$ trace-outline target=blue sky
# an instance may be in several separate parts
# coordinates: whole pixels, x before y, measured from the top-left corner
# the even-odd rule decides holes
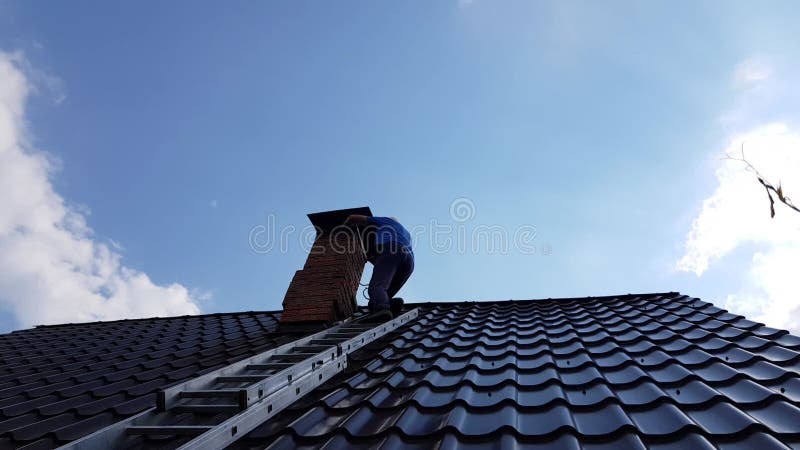
[[[47,155],[46,177],[29,177],[65,203],[41,234],[13,235],[26,223],[17,212],[0,244],[8,269],[0,279],[0,332],[40,323],[183,313],[278,309],[293,272],[301,268],[306,254],[295,233],[286,251],[256,252],[249,243],[252,230],[274,216],[276,227],[306,227],[306,213],[368,204],[378,214],[396,216],[409,228],[448,224],[471,235],[477,226],[499,226],[509,234],[535,226],[534,254],[511,247],[507,253],[436,248],[425,235],[416,240],[417,270],[402,293],[408,301],[524,299],[678,290],[795,331],[800,314],[790,288],[788,265],[800,254],[800,228],[786,209],[770,222],[762,189],[741,168],[719,158],[747,136],[780,141],[754,154],[788,183],[796,175],[797,87],[800,13],[793,2],[488,2],[243,2],[239,3],[141,2],[137,3],[4,1],[0,1],[0,50],[4,52],[8,74],[22,74],[19,90],[6,89],[20,102],[19,155]],[[68,241],[62,259],[42,251],[42,262],[18,249],[26,242],[47,243],[50,230]],[[76,242],[89,246],[86,257],[52,272]],[[457,222],[450,213],[456,199],[473,208],[469,221]],[[78,230],[62,223],[65,216],[84,220]],[[89,278],[73,283],[64,279],[81,271]],[[160,308],[162,294],[174,308]]]

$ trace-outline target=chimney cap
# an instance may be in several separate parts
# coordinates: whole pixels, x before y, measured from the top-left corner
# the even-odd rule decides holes
[[[323,232],[331,231],[335,227],[343,224],[347,217],[354,214],[372,217],[373,215],[369,207],[365,206],[366,207],[351,208],[313,213],[307,215],[312,224]]]

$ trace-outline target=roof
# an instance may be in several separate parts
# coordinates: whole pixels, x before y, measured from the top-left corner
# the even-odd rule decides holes
[[[29,445],[33,448],[51,448],[79,438],[124,418],[154,406],[157,389],[172,385],[299,338],[302,334],[277,332],[280,312],[243,312],[237,313],[45,326],[0,335],[0,448],[15,448]]]
[[[598,298],[428,305],[417,322],[353,355],[347,371],[252,432],[238,447],[279,449],[300,448],[526,448],[593,449],[684,448],[766,449],[800,445],[800,338],[729,313],[705,302],[675,293]]]
[[[658,448],[781,448],[800,446],[800,338],[727,312],[701,300],[673,293],[573,299],[420,304],[421,318],[355,353],[347,369],[235,444],[237,448],[407,448],[455,447]],[[0,447],[48,448],[79,437],[153,405],[155,390],[299,337],[276,332],[277,313],[250,312],[204,316],[137,320],[35,328],[0,336]]]

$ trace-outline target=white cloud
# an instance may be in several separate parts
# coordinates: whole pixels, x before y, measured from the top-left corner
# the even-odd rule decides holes
[[[773,70],[771,66],[764,61],[754,58],[750,58],[739,63],[736,68],[734,74],[734,81],[735,85],[742,86],[754,85],[768,80],[771,76]]]
[[[724,306],[730,310],[774,327],[785,328],[800,334],[800,289],[796,283],[796,270],[800,255],[800,214],[776,202],[776,218],[770,218],[769,203],[765,190],[742,162],[722,159],[726,154],[739,156],[744,142],[745,156],[766,179],[774,184],[782,181],[786,194],[800,196],[800,132],[790,129],[787,125],[778,123],[762,126],[733,137],[727,147],[720,154],[720,164],[716,172],[718,185],[714,193],[706,199],[687,236],[686,252],[678,264],[678,269],[702,275],[713,263],[744,244],[753,243],[758,250],[753,254],[747,277],[738,291],[727,296]],[[739,280],[731,279],[731,287],[735,286]]]
[[[125,318],[196,314],[200,311],[195,298],[184,286],[175,283],[165,286],[155,285],[146,274],[124,266],[118,245],[111,241],[111,247],[96,240],[86,221],[86,212],[70,205],[55,191],[51,182],[54,166],[52,159],[32,147],[25,117],[26,102],[30,94],[36,91],[37,82],[45,84],[57,102],[64,99],[58,78],[30,70],[30,65],[21,53],[0,53],[0,193],[0,268],[0,307],[12,313],[22,326]]]
[[[724,151],[719,153],[720,165],[716,173],[718,187],[711,197],[704,201],[701,213],[695,220],[687,239],[687,252],[678,264],[681,270],[692,271],[701,276],[710,263],[728,253],[744,242],[783,243],[800,241],[800,214],[776,203],[776,219],[769,218],[769,202],[765,190],[758,182],[756,176],[742,162],[724,159],[725,154],[740,157],[743,142],[746,157],[768,181],[775,183],[781,181],[787,193],[798,192],[800,172],[800,135],[791,132],[785,124],[771,124],[735,137]],[[789,179],[780,179],[781,175],[790,175]]]

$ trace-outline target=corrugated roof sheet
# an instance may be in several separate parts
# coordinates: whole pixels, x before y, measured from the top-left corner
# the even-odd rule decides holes
[[[235,444],[240,448],[513,448],[763,448],[800,447],[800,338],[741,318],[694,298],[672,293],[534,301],[421,304],[421,319],[352,355],[350,368]],[[52,448],[154,405],[155,390],[300,337],[276,332],[278,313],[242,313],[41,327],[0,336],[0,448]]]
[[[430,304],[419,321],[353,355],[353,363],[348,370],[253,432],[236,446],[246,448],[499,448],[628,449],[783,448],[800,446],[800,338],[736,316],[700,300],[672,293],[617,297],[484,303]]]

